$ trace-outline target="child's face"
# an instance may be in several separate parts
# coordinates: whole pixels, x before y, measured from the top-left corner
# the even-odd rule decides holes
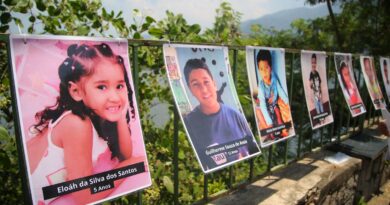
[[[263,81],[268,85],[270,85],[271,81],[271,68],[268,62],[269,61],[261,60],[260,60],[258,64],[258,68],[261,75]]]
[[[205,69],[195,69],[190,72],[189,77],[189,86],[190,90],[195,97],[199,102],[201,106],[206,107],[218,106],[217,97],[216,93],[217,91],[216,85],[214,81]]]
[[[347,85],[347,86],[350,85],[351,81],[351,79],[348,67],[345,67],[341,70],[341,74],[343,78]]]
[[[312,70],[315,71],[317,66],[317,59],[315,58],[311,58],[311,62]]]
[[[372,81],[373,75],[372,69],[371,68],[371,64],[370,60],[364,60],[364,68],[366,73],[370,80],[371,81]]]
[[[122,68],[119,64],[114,64],[108,61],[104,60],[98,64],[94,69],[94,73],[90,76],[81,79],[82,87],[82,99],[84,104],[91,109],[98,115],[102,118],[109,121],[114,122],[118,121],[121,117],[125,116],[128,106],[128,100],[127,89]]]

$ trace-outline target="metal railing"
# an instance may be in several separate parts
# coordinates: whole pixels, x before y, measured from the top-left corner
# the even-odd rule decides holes
[[[330,101],[333,115],[335,119],[333,123],[313,131],[311,129],[307,110],[303,92],[300,62],[300,50],[296,49],[285,49],[286,53],[286,77],[287,81],[289,98],[296,132],[296,136],[284,141],[262,149],[262,155],[258,156],[216,172],[204,175],[203,197],[196,200],[195,204],[203,204],[213,199],[221,196],[235,189],[239,188],[267,175],[272,171],[283,168],[290,163],[302,158],[306,154],[330,145],[341,140],[345,137],[361,131],[366,127],[378,122],[380,117],[380,112],[375,111],[370,100],[367,89],[362,81],[362,76],[357,54],[352,55],[355,57],[353,62],[355,78],[367,111],[366,113],[352,119],[341,91],[336,74],[334,66],[334,53],[328,52],[327,70],[328,84],[332,83],[333,85],[329,90]],[[138,87],[139,89],[139,73],[142,72],[138,57],[139,47],[156,47],[162,50],[162,45],[169,41],[149,40],[137,40],[129,39],[128,44],[131,49],[131,59],[134,88],[137,100],[139,103]],[[179,125],[180,117],[176,108],[173,116],[173,142],[172,146],[173,154],[172,170],[173,176],[173,204],[180,204],[179,181]],[[239,55],[245,55],[245,46],[236,46],[226,45],[229,49],[229,54],[232,56],[231,61],[233,77],[236,87],[238,79],[246,79],[248,76],[239,76],[239,69],[244,69],[246,74],[245,62],[239,62]],[[209,181],[219,174],[227,174],[227,185],[228,190],[221,194],[215,195],[209,193]],[[248,166],[246,177],[242,180],[237,180],[235,170],[241,166]],[[137,204],[142,204],[142,199],[143,191],[139,191],[134,194],[137,198]],[[253,115],[246,117],[253,128],[255,124],[254,113],[250,113]],[[0,34],[0,41],[9,43],[8,35],[4,34]],[[238,93],[241,95],[246,95],[250,96],[248,84],[247,93]],[[383,84],[382,78],[377,75],[382,88]],[[202,45],[217,45],[208,43],[195,43]],[[170,42],[170,43],[193,44],[186,42]],[[256,173],[256,168],[260,169],[261,173]],[[266,169],[257,168],[264,166],[264,162]],[[379,66],[376,65],[378,75]],[[303,117],[296,118],[302,114]]]

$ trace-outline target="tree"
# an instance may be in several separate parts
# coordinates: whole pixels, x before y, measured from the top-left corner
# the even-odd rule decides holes
[[[202,40],[199,34],[201,29],[199,24],[188,25],[182,14],[175,15],[174,12],[166,11],[166,15],[167,17],[162,20],[157,22],[155,26],[150,27],[149,34],[158,39],[161,39],[173,41],[200,41]]]
[[[206,30],[204,34],[208,42],[220,43],[224,43],[231,44],[238,41],[241,35],[240,28],[239,30],[242,13],[236,11],[232,8],[230,3],[224,1],[220,5],[216,10],[216,15],[214,24],[213,28]]]
[[[338,25],[336,20],[335,17],[332,7],[332,3],[336,2],[336,0],[307,0],[308,3],[312,5],[314,5],[318,3],[321,3],[326,2],[327,4],[328,11],[331,19],[338,44],[339,48],[342,49],[343,49],[343,40],[342,36],[339,31]]]

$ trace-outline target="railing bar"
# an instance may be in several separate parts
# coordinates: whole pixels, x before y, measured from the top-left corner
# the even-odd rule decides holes
[[[233,166],[230,166],[229,169],[229,174],[228,185],[227,183],[228,188],[232,188],[233,180]]]
[[[235,49],[233,51],[233,80],[236,87],[237,85],[237,69],[238,55],[238,51],[239,50]]]
[[[138,198],[137,203],[138,205],[142,205],[142,192],[144,191],[141,190],[137,192],[137,200]]]
[[[297,126],[299,127],[298,132],[298,140],[297,155],[297,159],[299,159],[301,155],[301,149],[302,133],[302,125]]]
[[[254,158],[251,158],[249,161],[250,165],[249,174],[249,180],[248,178],[249,182],[253,180],[253,176],[254,162]]]
[[[340,119],[338,125],[338,131],[337,140],[340,141],[341,140],[340,136],[341,138],[342,130],[342,124],[343,116],[343,112],[340,112]]]
[[[207,202],[208,200],[208,176],[206,173],[204,176],[204,189],[203,198],[204,202]]]
[[[132,46],[133,53],[132,51],[133,57],[133,72],[132,74],[134,86],[134,90],[137,102],[139,102],[138,85],[139,87],[139,77],[138,75],[139,71],[138,50],[138,46],[134,45],[135,46]]]
[[[233,49],[233,63],[232,70],[233,68],[232,74],[234,85],[237,86],[237,69],[238,55],[238,51],[237,49]],[[229,174],[228,187],[231,188],[233,183],[233,177],[234,179],[233,172],[233,168],[231,165],[229,168]]]
[[[178,109],[175,105],[174,114],[174,134],[173,153],[173,171],[174,177],[173,175],[174,187],[174,204],[177,205],[179,204],[179,199],[178,201],[179,195],[179,175],[178,160],[179,144],[178,140],[179,124],[179,118]]]
[[[287,140],[289,139],[285,140],[285,144],[284,149],[285,153],[284,151],[284,164],[287,164],[288,159],[287,161],[288,155],[288,146],[289,140]]]
[[[275,145],[270,145],[268,148],[269,153],[268,158],[268,162],[267,171],[270,171],[272,167],[272,160],[273,146]]]
[[[337,102],[337,92],[339,84],[338,83],[337,73],[336,72],[334,73],[335,85],[333,93],[333,98],[335,103],[334,103],[332,107],[333,107],[333,110],[337,110],[338,107]],[[330,138],[330,142],[332,142],[333,136],[334,138],[335,130],[336,129],[338,128],[336,127],[334,121],[330,127],[330,129],[331,129],[329,134]],[[329,62],[328,64],[330,64]]]
[[[294,67],[294,62],[295,54],[293,53],[291,54],[290,69],[290,83],[289,90],[290,88],[289,97],[289,101],[290,105],[293,105],[291,104],[292,100],[292,94],[294,82],[294,71],[293,73]],[[288,140],[286,140],[285,147],[284,160],[284,164],[287,164],[288,158]],[[290,107],[290,112],[291,110],[291,106]]]
[[[314,133],[315,135],[318,131],[318,128],[317,130],[313,130],[312,129],[309,143],[309,147],[310,153],[312,151],[313,147],[313,141]]]
[[[331,75],[329,75],[331,67],[331,59],[329,55],[328,60],[326,74],[328,79],[330,79],[329,76]],[[321,128],[320,135],[320,147],[324,146],[323,145],[323,137],[324,129],[326,129],[329,127],[327,125],[326,128],[325,127]],[[329,104],[331,104],[330,101],[330,96],[329,99]],[[331,108],[330,106],[330,111],[332,112]],[[335,78],[335,82],[337,79],[338,78]]]
[[[320,147],[324,146],[323,145],[323,137],[324,129],[327,127],[323,127],[322,129],[321,127],[320,141]]]

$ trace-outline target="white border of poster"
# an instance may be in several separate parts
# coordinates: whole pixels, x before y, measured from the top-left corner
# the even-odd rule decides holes
[[[135,95],[128,54],[128,43],[126,39],[115,39],[66,36],[10,35],[10,47],[12,63],[12,74],[16,99],[17,111],[19,123],[27,175],[33,204],[49,203],[56,204],[101,203],[133,192],[151,186],[151,179]],[[78,64],[76,59],[87,59],[81,56],[94,56],[86,53],[92,50],[101,55],[99,59],[107,61],[113,75],[103,75],[106,79],[94,87],[84,87],[82,92],[79,86],[87,85],[93,77],[103,79],[99,73],[108,71],[92,66],[93,74],[87,76],[83,74],[86,70],[86,64]],[[93,97],[94,89],[112,91],[122,88],[124,92],[114,96],[121,96],[115,108],[107,108],[111,113],[104,113],[104,106],[91,108],[90,104],[101,105],[108,100],[107,94],[101,94],[91,102],[86,91]],[[37,118],[37,114],[46,109],[59,111],[56,115],[48,114],[47,122],[37,127],[43,118]],[[77,126],[86,128],[83,132],[71,133],[75,128],[74,124],[64,122],[80,122]],[[84,142],[70,144],[65,138],[74,140],[73,135]],[[83,113],[83,118],[76,113],[75,105],[68,102],[73,102],[83,106],[76,112]],[[84,167],[81,176],[76,174],[79,167]],[[72,99],[63,98],[64,93],[69,94]],[[113,67],[120,68],[124,72],[118,72]],[[71,157],[77,153],[86,153],[78,156]],[[113,78],[124,80],[114,82]],[[77,202],[76,198],[87,201]],[[117,134],[116,143],[112,141]],[[89,62],[95,62],[96,56]],[[79,78],[70,79],[79,74]],[[60,103],[56,98],[64,100]],[[116,150],[117,154],[113,154],[112,150]],[[113,128],[118,130],[113,134]],[[88,132],[90,135],[80,135]],[[100,125],[97,129],[95,122]],[[99,137],[101,133],[104,137]],[[70,171],[73,175],[69,176]]]
[[[361,69],[363,74],[366,85],[367,88],[372,102],[374,104],[375,110],[377,110],[385,108],[385,105],[383,96],[377,77],[374,64],[374,60],[372,56],[365,56],[361,55],[360,58]],[[367,58],[369,62],[370,69],[369,70],[365,64]],[[369,71],[371,75],[367,77],[367,71]]]
[[[327,81],[326,53],[319,51],[309,51],[301,50],[301,67],[303,84],[308,112],[312,128],[314,130],[329,124],[333,122],[333,118],[329,95]],[[313,68],[312,57],[314,54],[316,57],[316,65],[315,67],[316,71],[313,75],[312,72]],[[312,79],[312,82],[309,81]]]
[[[285,51],[281,48],[258,47],[252,46],[246,46],[246,53],[247,73],[251,91],[253,110],[256,117],[256,126],[260,139],[261,147],[265,147],[281,141],[283,141],[295,135],[295,131],[291,111],[291,107],[289,102],[288,91],[286,83],[285,60]],[[265,68],[270,68],[270,73],[268,72],[263,74],[261,73],[269,70],[265,69],[259,71],[257,59],[263,63],[268,63]],[[264,84],[267,79],[263,80],[264,76],[269,76],[269,85]],[[268,101],[272,99],[272,104]],[[262,51],[262,55],[260,55],[260,51]],[[266,91],[267,87],[270,91]],[[277,96],[275,98],[270,96]],[[278,93],[275,95],[272,93]]]
[[[355,117],[360,115],[366,112],[366,109],[361,97],[359,90],[357,86],[353,69],[352,60],[352,55],[349,53],[335,53],[334,56],[335,67],[338,80],[348,107],[350,111],[352,116]],[[344,69],[342,71],[340,74],[340,69]]]
[[[233,82],[228,57],[228,51],[226,47],[216,46],[190,45],[174,44],[163,44],[164,59],[172,92],[189,140],[198,160],[203,172],[208,173],[215,171],[243,160],[253,157],[261,153],[256,141],[251,131],[243,113]]]
[[[380,57],[380,65],[382,77],[384,84],[384,85],[386,92],[387,97],[390,103],[390,70],[390,58],[388,57]]]

